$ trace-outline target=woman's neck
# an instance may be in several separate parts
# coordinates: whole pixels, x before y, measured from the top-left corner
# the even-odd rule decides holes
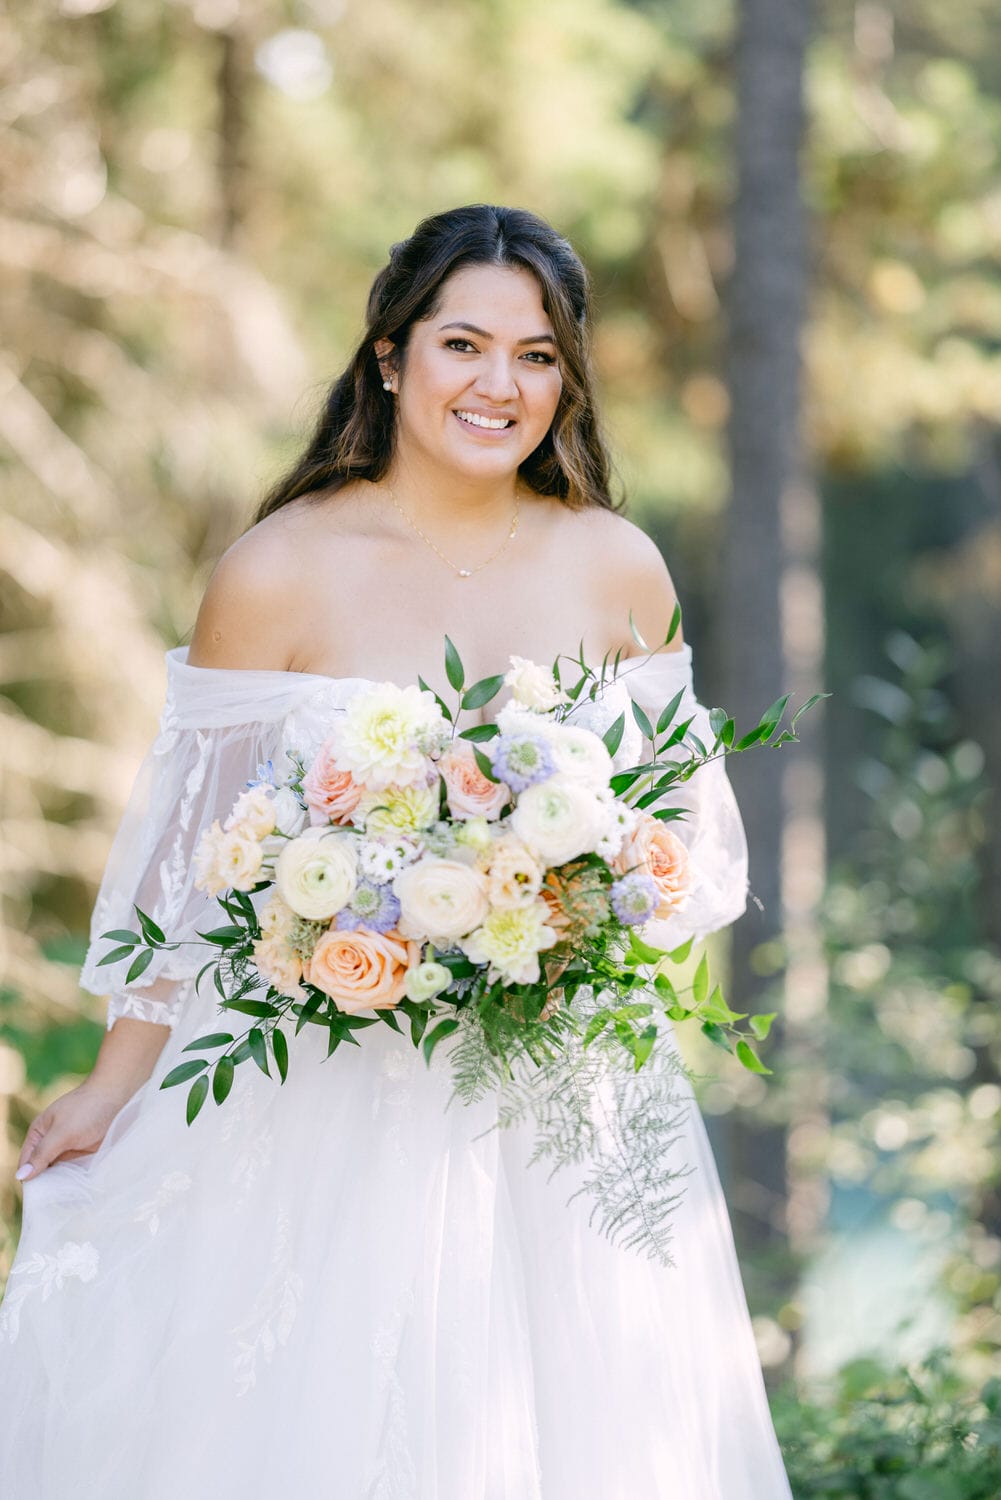
[[[378,486],[395,496],[398,505],[420,526],[451,534],[472,536],[494,529],[504,521],[509,521],[518,503],[526,494],[528,487],[517,473],[478,479],[438,466],[422,464],[415,458],[403,461],[395,460]]]

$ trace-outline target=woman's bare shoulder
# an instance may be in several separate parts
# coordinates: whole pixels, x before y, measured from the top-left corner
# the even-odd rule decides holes
[[[191,665],[243,669],[287,669],[294,655],[293,618],[288,602],[296,596],[294,590],[304,546],[301,523],[288,506],[289,515],[278,511],[252,526],[231,544],[213,567],[198,613],[187,658]]]
[[[579,543],[585,550],[603,606],[627,635],[630,611],[641,636],[653,645],[665,639],[678,598],[674,583],[664,556],[655,541],[639,526],[618,512],[593,507],[574,514]],[[676,650],[684,643],[680,627],[670,643]]]

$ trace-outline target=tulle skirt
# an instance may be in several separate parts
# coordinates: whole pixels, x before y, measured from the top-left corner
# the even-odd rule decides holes
[[[0,1492],[6,1500],[237,1500],[291,1493],[298,1500],[787,1500],[790,1493],[771,1423],[722,1193],[701,1118],[683,1078],[687,1121],[674,1151],[692,1167],[675,1218],[673,1268],[609,1243],[591,1223],[585,1197],[568,1203],[575,1168],[549,1176],[545,1162],[528,1163],[534,1134],[528,1125],[490,1130],[497,1102],[448,1106],[452,1078],[444,1044],[428,1066],[406,1037],[379,1023],[326,1059],[326,1036],[310,1026],[295,1040],[284,1086],[244,1063],[222,1108],[208,1100],[190,1128],[183,1117],[187,1087],[158,1088],[188,1039],[219,1028],[214,1003],[192,995],[150,1078],[120,1110],[96,1154],[55,1165],[24,1185],[24,1229],[0,1312]]]

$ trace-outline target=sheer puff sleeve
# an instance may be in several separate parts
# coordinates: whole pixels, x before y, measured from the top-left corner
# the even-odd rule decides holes
[[[651,944],[668,950],[728,925],[745,911],[748,895],[748,853],[744,827],[722,755],[703,765],[686,781],[677,783],[660,798],[660,805],[684,808],[684,816],[667,824],[689,850],[691,889],[684,906],[669,917],[649,921],[642,934]],[[652,758],[652,747],[632,717],[629,699],[635,701],[653,723],[676,694],[682,693],[674,724],[692,718],[690,729],[708,748],[713,740],[708,711],[698,700],[694,692],[691,647],[686,643],[680,649],[622,661],[616,681],[608,685],[597,702],[575,709],[572,720],[603,734],[619,714],[625,712],[625,731],[615,758],[616,771]],[[682,758],[678,749],[668,751],[664,759]]]
[[[188,666],[186,645],[166,652],[167,686],[158,733],[142,761],[112,843],[91,918],[89,943],[80,974],[81,989],[108,998],[107,1027],[123,1015],[174,1027],[191,981],[210,956],[205,946],[182,946],[222,920],[216,899],[193,887],[193,853],[203,829],[227,816],[238,794],[270,758],[277,776],[285,772],[282,726],[290,713],[316,689],[317,679],[308,674]],[[115,944],[100,935],[111,929],[138,930],[135,904],[152,917],[171,941],[181,941],[182,947],[157,953],[145,971],[130,983],[124,983],[130,962],[98,966]]]

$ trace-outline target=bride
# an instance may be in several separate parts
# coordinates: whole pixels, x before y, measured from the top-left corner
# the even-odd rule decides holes
[[[209,1105],[187,1126],[182,1091],[159,1083],[219,1017],[210,986],[193,986],[205,949],[168,950],[130,984],[97,962],[110,948],[102,932],[133,925],[135,901],[174,938],[192,939],[218,909],[191,884],[191,853],[199,833],[269,761],[281,772],[286,751],[309,752],[360,684],[423,680],[441,691],[444,632],[458,644],[470,681],[505,669],[512,653],[547,663],[561,653],[637,655],[628,614],[648,641],[664,641],[676,598],[657,547],[613,507],[592,389],[590,282],[570,243],[528,211],[477,204],[427,217],[373,281],[364,338],[329,394],[312,442],[213,571],[189,645],[168,650],[164,713],[109,853],[80,984],[108,1000],[108,1027],[90,1077],[37,1115],[20,1152],[24,1228],[0,1312],[0,1494],[13,1500],[165,1500],[169,1495],[328,1500],[789,1500],[716,1170],[687,1080],[678,1162],[687,1169],[668,1267],[604,1237],[562,1174],[527,1161],[531,1142],[521,1125],[490,1130],[491,1100],[452,1105],[445,1046],[427,1064],[408,1039],[379,1026],[326,1061],[315,1027],[302,1031],[285,1085],[242,1067],[224,1109]],[[746,904],[746,844],[722,760],[685,783],[689,817],[677,825],[697,873],[690,902],[650,935],[672,946],[730,923]],[[593,706],[611,721],[622,693],[658,708],[680,690],[698,726],[707,716],[693,695],[690,647],[677,636]]]

